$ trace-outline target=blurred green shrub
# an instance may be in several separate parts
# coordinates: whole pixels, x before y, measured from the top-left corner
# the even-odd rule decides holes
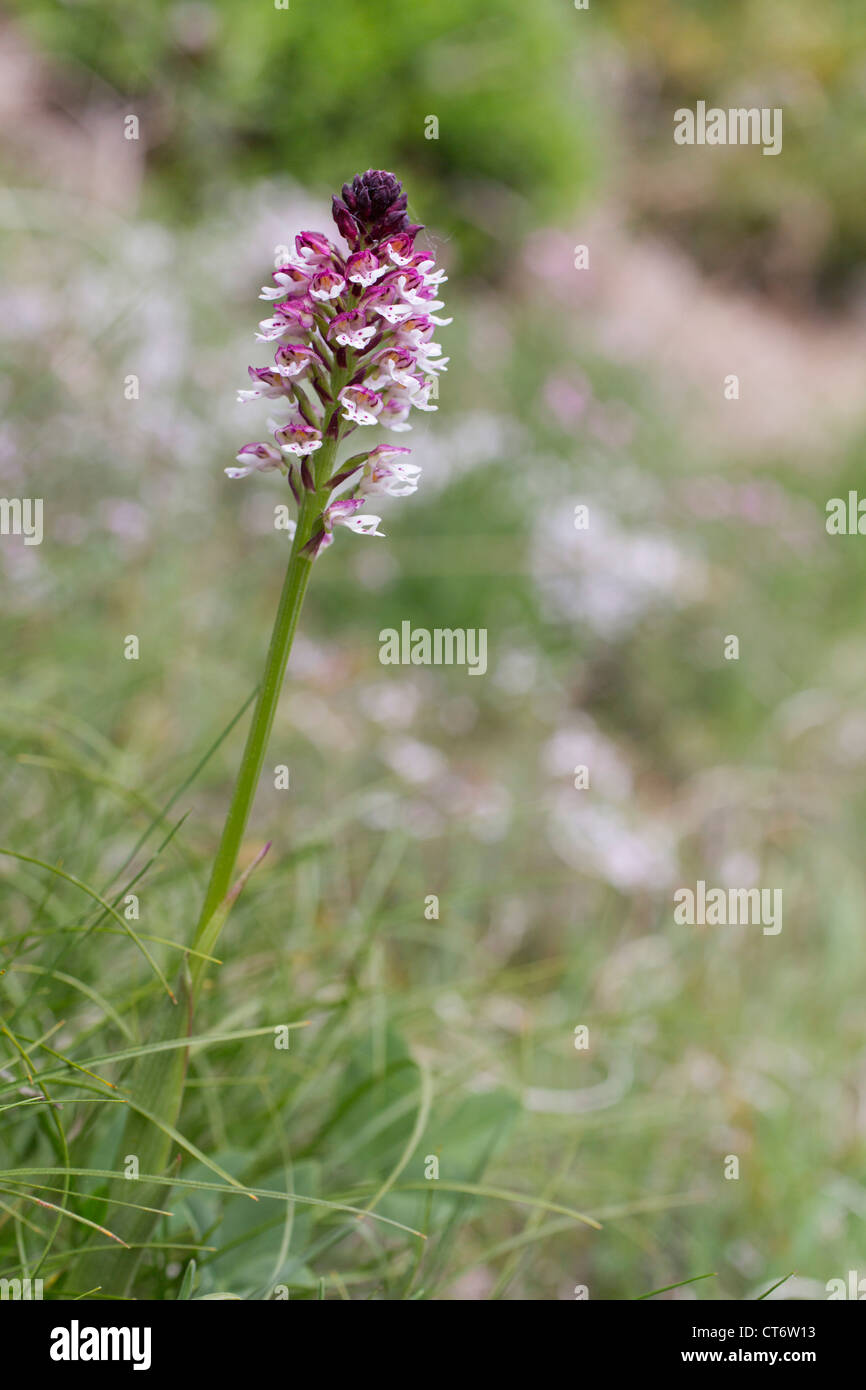
[[[617,176],[641,222],[674,237],[705,267],[738,283],[750,283],[788,303],[838,305],[847,295],[862,295],[862,265],[866,252],[866,218],[861,190],[866,176],[866,134],[862,118],[866,81],[866,7],[852,0],[730,0],[722,6],[711,0],[611,0],[598,12],[602,24],[626,50],[628,71],[624,137]],[[671,114],[679,107],[693,107],[700,98],[715,106],[781,107],[783,111],[783,147],[780,158],[764,159],[757,151],[736,149],[673,151]]]
[[[288,173],[312,188],[332,189],[366,167],[391,167],[407,181],[417,220],[435,220],[438,231],[459,236],[470,263],[477,265],[508,223],[509,233],[573,204],[591,168],[590,142],[573,81],[580,19],[558,0],[441,0],[424,5],[385,0],[365,6],[356,0],[330,0],[326,6],[295,0],[283,11],[268,0],[242,5],[233,0],[120,8],[101,0],[60,7],[52,0],[29,0],[19,19],[39,48],[66,63],[69,80],[91,90],[93,72],[138,106],[152,167],[175,215],[195,211],[205,189],[226,180]],[[425,137],[425,119],[438,118],[438,139]]]

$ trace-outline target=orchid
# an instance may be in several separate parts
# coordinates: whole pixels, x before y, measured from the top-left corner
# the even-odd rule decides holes
[[[332,543],[334,521],[347,521],[329,495],[340,470],[336,462],[337,445],[356,429],[380,426],[396,432],[409,431],[411,410],[436,411],[431,401],[437,375],[447,370],[448,361],[432,334],[452,320],[435,315],[444,305],[437,295],[446,277],[429,253],[414,248],[419,226],[410,224],[400,181],[385,171],[368,171],[342,187],[342,197],[334,199],[333,216],[349,253],[318,231],[303,231],[295,237],[295,254],[273,272],[273,284],[264,287],[260,296],[274,306],[272,314],[260,322],[256,341],[275,345],[273,366],[249,367],[252,388],[239,392],[239,401],[281,400],[289,412],[288,419],[269,421],[274,442],[247,443],[225,473],[234,480],[256,472],[283,471],[298,505],[299,549],[313,558]],[[354,501],[358,510],[369,492],[403,497],[417,491],[420,468],[394,459],[411,451],[380,446],[354,457],[349,486],[340,502]],[[356,517],[349,528],[360,534],[379,535],[378,520]]]
[[[362,497],[336,499],[331,502],[323,515],[323,531],[308,544],[313,555],[330,545],[333,539],[333,524],[341,524],[360,534],[383,536],[377,528],[382,518],[368,513],[358,517],[355,513],[365,505]]]
[[[406,496],[417,490],[420,468],[407,461],[410,449],[381,443],[337,463],[339,444],[357,430],[381,425],[393,431],[408,431],[411,410],[431,411],[435,374],[448,366],[432,336],[435,326],[451,321],[434,318],[442,276],[428,252],[415,251],[415,237],[422,228],[409,222],[406,196],[394,174],[370,170],[342,187],[342,197],[334,199],[333,216],[348,249],[343,251],[321,232],[303,231],[295,238],[295,255],[278,267],[260,295],[272,312],[260,323],[256,341],[273,346],[273,364],[249,368],[251,387],[238,392],[240,402],[279,401],[286,414],[267,420],[273,440],[244,443],[226,474],[234,480],[260,473],[279,473],[286,479],[298,510],[296,520],[289,519],[290,553],[279,606],[240,767],[187,962],[156,1026],[153,1050],[139,1063],[134,1089],[148,1104],[128,1117],[120,1152],[137,1154],[143,1173],[159,1175],[166,1170],[184,1092],[185,1052],[176,1047],[179,1002],[189,1031],[207,965],[230,910],[257,858],[236,883],[236,864],[259,781],[301,607],[314,562],[332,543],[337,525],[365,536],[382,536],[379,517],[365,509],[368,495]],[[129,1292],[140,1251],[146,1247],[164,1189],[146,1187],[141,1206],[131,1209],[120,1179],[109,1194],[123,1211],[124,1252],[92,1255],[92,1285]]]
[[[412,453],[408,448],[380,445],[371,451],[362,467],[362,475],[357,488],[357,494],[387,493],[392,496],[406,496],[416,491],[421,470],[419,466],[399,460],[399,456]]]

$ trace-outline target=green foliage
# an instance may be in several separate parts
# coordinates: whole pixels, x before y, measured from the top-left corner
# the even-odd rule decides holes
[[[164,989],[127,925],[173,981],[201,900],[286,559],[272,513],[286,491],[272,476],[229,485],[220,472],[255,425],[229,402],[244,365],[275,228],[296,230],[297,182],[318,199],[359,166],[390,163],[406,177],[415,214],[464,250],[463,266],[507,269],[496,287],[452,273],[441,410],[408,437],[426,469],[419,495],[383,508],[385,542],[341,534],[317,568],[267,760],[292,767],[288,794],[263,775],[242,864],[272,843],[230,917],[199,1013],[175,1160],[136,1292],[162,1298],[486,1298],[631,1298],[684,1285],[696,1298],[758,1298],[789,1268],[817,1289],[862,1260],[862,1117],[864,868],[863,537],[826,535],[825,502],[859,485],[865,429],[849,325],[785,321],[732,298],[721,317],[708,282],[621,239],[583,299],[571,267],[574,212],[607,146],[627,221],[680,232],[705,264],[777,284],[771,245],[796,193],[828,215],[829,236],[796,243],[805,300],[846,284],[863,245],[856,71],[862,14],[856,7],[736,5],[474,3],[180,7],[33,3],[17,21],[60,65],[68,109],[83,110],[95,75],[142,112],[149,147],[142,208],[126,219],[34,183],[28,167],[2,209],[5,492],[46,498],[46,544],[31,550],[4,536],[0,647],[7,656],[0,715],[0,991],[0,1277],[32,1276],[79,1294],[83,1248],[112,1242],[111,1168],[135,1049],[151,1047]],[[733,92],[741,65],[758,74],[767,52],[798,77],[783,159],[719,160],[671,202],[669,108]],[[687,883],[725,869],[785,887],[785,929],[779,938],[674,928],[669,874]],[[490,674],[380,666],[378,632],[402,622],[489,629]],[[613,85],[593,107],[587,67],[609,74],[612,54],[648,101],[625,119]],[[770,344],[720,418],[721,374],[749,348],[758,322]],[[678,291],[684,311],[663,343],[641,336]],[[577,538],[571,509],[588,502],[592,529]],[[592,764],[592,789],[574,789],[575,762]],[[720,1176],[727,1152],[743,1157],[737,1183]],[[141,374],[140,400],[123,399],[125,372]],[[124,634],[140,635],[141,660],[123,659]],[[272,1029],[294,1023],[289,1050],[274,1048]],[[720,655],[728,632],[740,635],[740,661]],[[124,925],[119,914],[135,891],[141,917]],[[423,140],[426,115],[439,115],[440,141]],[[575,1025],[589,1027],[590,1049],[573,1048]]]
[[[91,69],[138,112],[164,207],[181,216],[194,214],[202,200],[232,180],[287,174],[326,194],[366,167],[394,168],[414,192],[410,209],[419,221],[435,219],[438,235],[457,236],[475,264],[496,245],[506,220],[511,234],[565,208],[593,171],[588,122],[573,76],[577,42],[572,15],[556,0],[438,0],[436,4],[410,5],[393,0],[364,5],[352,0],[331,0],[325,9],[309,0],[295,0],[286,11],[268,4],[240,5],[231,0],[194,8],[165,2],[128,8],[87,0],[71,9],[39,0],[22,11],[22,23],[44,45],[76,58],[69,80],[87,83]],[[438,139],[425,139],[425,120],[438,117]]]

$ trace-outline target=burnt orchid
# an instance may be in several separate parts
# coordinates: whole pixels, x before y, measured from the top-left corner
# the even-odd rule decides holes
[[[436,411],[431,399],[437,376],[449,363],[434,337],[436,328],[452,321],[437,316],[444,305],[437,295],[445,277],[428,252],[414,248],[418,226],[409,223],[405,195],[394,175],[372,170],[345,185],[333,205],[334,220],[349,249],[347,254],[320,232],[304,231],[295,237],[295,255],[276,268],[260,296],[275,308],[259,325],[256,341],[275,345],[273,365],[248,367],[252,387],[239,391],[239,401],[281,401],[286,417],[267,419],[272,440],[246,443],[226,472],[234,480],[256,472],[279,471],[286,477],[298,507],[299,550],[313,558],[331,543],[336,522],[362,535],[381,536],[380,517],[361,511],[369,494],[409,495],[416,490],[421,469],[404,461],[411,450],[380,445],[358,452],[341,465],[336,463],[337,445],[357,430],[380,425],[393,432],[408,431],[411,410]]]
[[[347,249],[340,249],[323,233],[307,230],[296,235],[294,256],[277,267],[261,295],[272,311],[260,324],[256,340],[273,348],[273,364],[249,367],[250,387],[239,392],[241,402],[266,401],[282,414],[269,418],[270,440],[245,443],[226,472],[234,480],[262,472],[281,472],[297,505],[287,569],[251,724],[199,919],[175,992],[164,1002],[150,1054],[140,1062],[126,1095],[131,1110],[118,1152],[136,1156],[144,1184],[135,1209],[114,1224],[128,1249],[94,1256],[86,1277],[110,1296],[131,1291],[139,1257],[166,1196],[165,1179],[184,1091],[186,1044],[207,964],[233,904],[263,850],[235,881],[237,862],[260,776],[299,614],[315,559],[333,543],[336,525],[365,536],[381,536],[380,517],[366,510],[368,496],[408,496],[417,490],[420,468],[408,461],[409,448],[387,443],[371,444],[338,463],[339,446],[357,431],[380,425],[396,434],[409,430],[411,410],[430,411],[437,375],[448,367],[433,333],[451,320],[436,317],[443,305],[436,295],[445,277],[428,252],[416,250],[415,239],[421,228],[409,222],[406,196],[394,174],[370,170],[343,186],[341,198],[334,198],[333,216]],[[129,1207],[127,1185],[120,1179],[109,1191],[121,1210]],[[235,1179],[217,1169],[221,1177],[240,1188]]]
[[[445,277],[428,252],[416,249],[415,238],[422,228],[409,221],[406,196],[394,174],[372,169],[345,184],[333,203],[333,217],[346,246],[342,250],[321,231],[302,231],[295,237],[295,254],[282,262],[260,294],[272,311],[260,322],[256,340],[273,346],[273,365],[249,366],[250,387],[238,393],[242,403],[266,399],[285,413],[267,418],[271,440],[246,443],[226,472],[234,480],[259,472],[279,472],[286,478],[298,512],[290,529],[292,548],[258,701],[194,943],[197,949],[211,950],[216,939],[213,925],[230,889],[238,853],[257,784],[291,645],[313,560],[333,543],[336,525],[366,536],[382,537],[380,516],[366,509],[369,496],[407,497],[417,490],[421,469],[409,461],[410,449],[398,444],[374,443],[338,462],[338,450],[357,431],[380,425],[395,434],[409,430],[411,410],[436,411],[431,399],[439,375],[449,363],[434,339],[435,329],[451,321],[437,316],[444,304],[437,296]]]

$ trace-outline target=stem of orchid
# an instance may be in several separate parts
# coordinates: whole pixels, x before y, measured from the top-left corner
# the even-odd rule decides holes
[[[313,494],[305,493],[299,512],[297,526],[257,701],[238,775],[193,941],[192,948],[206,955],[212,954],[228,913],[220,910],[232,888],[238,855],[256,792],[290,653],[313,562],[303,551],[315,523],[327,504],[328,494],[323,485],[331,474],[338,444],[338,439],[326,439],[316,461],[315,477],[320,490]],[[196,1001],[207,962],[200,955],[192,958],[190,969],[193,1006]]]
[[[249,729],[240,767],[192,945],[193,949],[211,955],[225,917],[219,910],[232,887],[239,852],[258,785],[289,656],[313,562],[311,557],[300,552],[309,537],[308,527],[302,525],[309,507],[302,510],[286,573],[254,715]],[[194,1002],[197,997],[206,963],[202,956],[195,956],[190,967]]]

